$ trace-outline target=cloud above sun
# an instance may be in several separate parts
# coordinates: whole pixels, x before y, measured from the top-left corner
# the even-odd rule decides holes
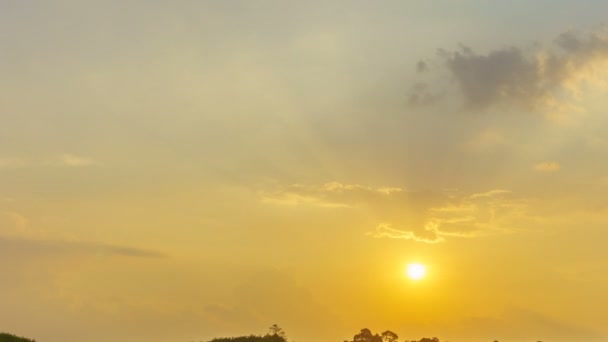
[[[376,238],[385,238],[409,240],[426,243],[435,243],[442,242],[449,238],[470,238],[513,231],[515,221],[526,218],[527,204],[525,200],[514,197],[509,190],[498,189],[465,195],[453,190],[439,192],[430,196],[424,193],[408,191],[400,187],[372,187],[334,182],[317,185],[309,185],[297,184],[280,187],[271,191],[260,192],[260,200],[266,204],[296,207],[314,207],[324,209],[363,210],[378,222],[373,230],[368,230],[367,235]]]
[[[516,229],[516,222],[526,217],[528,208],[525,200],[514,198],[510,191],[497,189],[482,193],[477,193],[466,196],[456,195],[449,195],[443,205],[435,206],[428,208],[423,229],[394,228],[393,224],[381,223],[369,235],[378,238],[387,238],[413,240],[419,242],[431,243],[444,242],[448,237],[469,238],[510,232]]]

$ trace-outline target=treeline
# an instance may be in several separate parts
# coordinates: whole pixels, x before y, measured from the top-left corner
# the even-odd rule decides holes
[[[208,342],[288,342],[286,332],[276,324],[273,324],[269,329],[268,333],[264,335],[253,335],[236,337],[232,337],[214,338]]]
[[[275,324],[269,328],[269,332],[264,335],[254,335],[235,337],[215,338],[207,342],[288,342],[287,336],[283,329]],[[365,328],[355,335],[354,336],[352,341],[345,340],[344,342],[399,342],[399,336],[394,332],[387,330],[380,334],[373,334],[370,329]],[[441,342],[437,337],[425,337],[421,339],[404,340],[403,342]]]
[[[237,337],[215,338],[207,342],[288,342],[287,336],[282,328],[275,324],[270,327],[269,332],[265,335],[254,335]],[[380,334],[374,334],[370,329],[364,328],[358,334],[354,335],[352,341],[346,340],[343,342],[399,342],[399,336],[395,333],[389,330],[384,331]],[[442,342],[436,337],[424,337],[420,339],[406,339],[402,342]],[[497,339],[492,342],[499,342]],[[4,342],[5,341],[0,339],[0,342]],[[543,341],[535,341],[539,342]]]
[[[277,335],[272,335],[268,334],[266,335],[254,335],[235,337],[219,338],[215,338],[208,342],[288,342],[284,338]]]
[[[34,340],[30,339],[13,335],[12,334],[0,332],[0,342],[37,342]]]
[[[355,335],[354,336],[352,341],[343,341],[346,342],[399,342],[399,336],[395,333],[389,330],[385,331],[380,334],[373,334],[370,329],[365,328],[361,329],[360,333]],[[430,337],[424,337],[419,340],[415,339],[411,340],[405,340],[402,342],[441,342],[437,337],[428,338]]]

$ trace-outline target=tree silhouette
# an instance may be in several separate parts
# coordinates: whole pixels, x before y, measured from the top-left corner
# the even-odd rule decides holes
[[[370,329],[364,328],[357,334],[353,337],[353,341],[343,341],[346,342],[398,342],[398,335],[390,330],[385,331],[380,335],[372,333]],[[419,340],[415,339],[411,340],[404,340],[404,342],[441,342],[437,337],[427,338],[429,337],[425,337]]]
[[[274,336],[278,336],[282,338],[286,341],[287,341],[287,337],[285,331],[280,327],[276,324],[273,324],[269,329],[269,335]]]
[[[395,333],[389,330],[382,332],[381,337],[383,342],[397,342],[398,340],[398,335]]]
[[[438,338],[436,337],[430,338],[424,337],[426,338],[422,338],[419,342],[440,342]]]
[[[371,330],[366,328],[362,329],[361,329],[360,333],[353,336],[353,342],[383,342],[382,338],[380,335],[376,334],[372,334]]]

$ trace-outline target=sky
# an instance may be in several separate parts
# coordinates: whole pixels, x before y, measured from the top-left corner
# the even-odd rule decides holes
[[[608,55],[607,2],[602,0],[565,0],[237,1],[0,0],[0,330],[44,341],[202,341],[215,337],[263,334],[275,322],[296,342],[341,342],[363,329],[395,331],[401,340],[435,336],[448,341],[608,341],[608,250],[604,247],[608,237],[608,102]],[[405,265],[415,262],[426,265],[427,276],[417,282],[404,276]]]

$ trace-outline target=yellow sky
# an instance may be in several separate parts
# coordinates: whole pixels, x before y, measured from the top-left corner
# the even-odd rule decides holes
[[[296,342],[341,342],[366,327],[378,332],[390,329],[406,340],[432,335],[448,341],[591,341],[608,339],[605,319],[608,315],[608,251],[603,247],[608,235],[607,91],[608,36],[604,25],[608,4],[602,1],[458,1],[308,2],[249,1],[0,1],[0,307],[0,329],[44,341],[186,341],[262,333],[275,322]],[[424,263],[428,275],[417,282],[404,276],[407,263]]]

